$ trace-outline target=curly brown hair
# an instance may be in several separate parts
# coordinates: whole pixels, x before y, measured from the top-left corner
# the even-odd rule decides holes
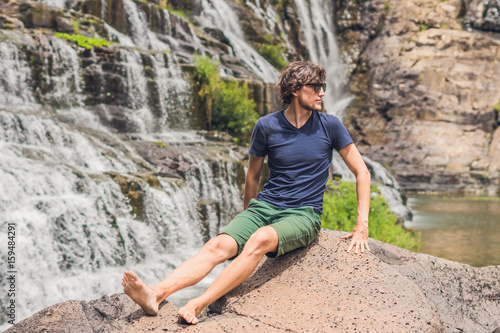
[[[280,91],[279,99],[286,104],[291,104],[292,93],[298,91],[303,85],[311,83],[321,83],[325,81],[326,73],[324,68],[309,61],[295,61],[287,65],[281,72],[277,86]]]

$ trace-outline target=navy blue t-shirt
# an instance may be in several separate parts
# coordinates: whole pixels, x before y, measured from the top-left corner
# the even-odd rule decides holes
[[[337,117],[313,111],[306,123],[299,130],[285,118],[284,109],[260,118],[254,128],[249,151],[251,155],[262,157],[268,155],[268,166],[270,170],[270,176],[262,191],[258,194],[257,199],[274,205],[281,209],[312,206],[317,213],[322,214],[323,196],[328,178],[333,149],[339,150],[353,142],[345,127]]]

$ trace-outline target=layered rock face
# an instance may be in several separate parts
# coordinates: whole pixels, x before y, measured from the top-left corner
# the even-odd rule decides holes
[[[291,252],[277,259],[264,259],[258,269],[247,281],[211,306],[207,315],[195,326],[185,326],[177,323],[177,309],[167,302],[163,302],[158,317],[146,316],[139,307],[123,294],[118,294],[91,301],[69,301],[51,306],[10,328],[5,332],[61,332],[74,331],[83,332],[180,332],[344,332],[348,331],[375,332],[497,332],[500,328],[500,309],[498,298],[500,291],[500,267],[475,268],[426,255],[418,254],[387,244],[371,240],[372,253],[361,255],[347,254],[345,250],[348,244],[339,238],[340,232],[322,230],[317,240],[309,247]]]
[[[357,97],[348,110],[347,122],[363,153],[389,167],[404,189],[440,191],[485,191],[496,194],[500,189],[500,135],[499,124],[500,80],[500,43],[497,32],[498,16],[495,21],[495,2],[430,1],[426,0],[408,2],[396,0],[388,2],[374,1],[356,5],[355,1],[338,1],[337,23],[344,57],[351,75],[350,89]],[[471,28],[488,29],[492,31],[476,30]]]

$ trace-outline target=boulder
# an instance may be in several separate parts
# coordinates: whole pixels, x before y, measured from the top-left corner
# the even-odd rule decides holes
[[[477,268],[426,255],[414,253],[379,241],[369,240],[373,252],[362,255],[349,254],[345,252],[349,242],[340,238],[341,232],[323,230],[316,241],[309,247],[296,250],[276,259],[264,259],[251,277],[241,285],[211,305],[197,326],[186,326],[178,323],[176,308],[165,300],[161,305],[158,317],[148,316],[124,294],[117,294],[90,301],[69,301],[57,304],[43,310],[11,327],[5,333],[26,332],[152,332],[263,332],[344,332],[348,331],[375,332],[497,332],[500,328],[500,266]]]
[[[458,0],[442,1],[438,2],[429,0],[409,1],[396,0],[388,2],[373,0],[358,8],[348,6],[346,1],[336,1],[345,3],[342,11],[338,12],[342,55],[348,65],[351,92],[356,95],[355,101],[349,107],[345,121],[361,152],[384,165],[388,165],[404,190],[487,192],[493,194],[500,192],[500,177],[496,169],[495,148],[491,149],[495,132],[499,126],[498,113],[494,108],[500,100],[499,80],[500,69],[498,65],[500,46],[497,33],[462,30],[463,16],[467,10],[472,11],[488,1],[473,1],[469,4]],[[488,2],[491,9],[499,1]],[[364,15],[372,18],[368,21],[361,19]],[[377,23],[377,33],[372,32]]]

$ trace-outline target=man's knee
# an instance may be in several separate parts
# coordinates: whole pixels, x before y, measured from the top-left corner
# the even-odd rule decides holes
[[[217,263],[221,263],[230,258],[236,256],[238,249],[238,245],[236,241],[230,236],[226,234],[222,234],[208,241],[204,246],[202,250],[204,252],[213,260]]]
[[[254,254],[263,255],[269,252],[273,252],[277,251],[278,243],[278,236],[274,228],[267,226],[259,229],[251,236],[245,246],[244,251],[250,254]]]

